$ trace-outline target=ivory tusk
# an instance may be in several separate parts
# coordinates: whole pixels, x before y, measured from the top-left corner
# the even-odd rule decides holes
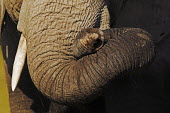
[[[16,88],[21,75],[22,70],[24,66],[26,55],[26,50],[27,52],[26,48],[27,50],[26,44],[26,40],[24,36],[23,35],[22,33],[21,36],[18,47],[14,62],[13,66],[12,79],[11,83],[13,84],[11,84],[12,90],[13,92]]]

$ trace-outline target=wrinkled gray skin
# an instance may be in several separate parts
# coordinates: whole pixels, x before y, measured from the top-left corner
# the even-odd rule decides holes
[[[139,68],[148,62],[152,57],[154,53],[151,37],[148,33],[140,29],[134,28],[130,28],[110,29],[110,17],[108,9],[109,1],[100,0],[96,1],[90,0],[84,0],[70,1],[66,0],[60,1],[50,0],[24,0],[20,11],[17,29],[26,37],[27,43],[27,60],[29,72],[32,80],[37,89],[45,95],[55,102],[51,106],[50,111],[58,113],[63,112],[70,112],[68,111],[64,111],[66,106],[61,106],[64,104],[75,107],[79,110],[76,112],[93,112],[84,107],[98,97],[107,83],[121,73],[130,69]],[[14,107],[11,112],[18,112]],[[12,17],[9,9],[8,8],[9,15]],[[7,2],[5,7],[8,7]]]

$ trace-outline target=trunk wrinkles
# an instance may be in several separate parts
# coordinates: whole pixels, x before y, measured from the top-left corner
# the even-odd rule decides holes
[[[133,67],[139,67],[147,62],[151,57],[153,52],[152,43],[151,41],[137,35],[139,33],[143,33],[143,31],[137,30],[129,30],[130,32],[123,33],[115,35],[111,29],[110,35],[113,35],[104,46],[94,54],[87,55],[77,60],[74,56],[72,48],[73,46],[73,42],[77,35],[82,29],[95,27],[98,21],[101,17],[101,13],[102,9],[105,5],[103,0],[75,0],[74,2],[69,0],[64,0],[60,1],[54,0],[40,0],[42,1],[36,0],[35,1],[31,8],[31,12],[27,37],[27,51],[28,65],[31,77],[36,87],[44,94],[54,100],[58,102],[65,103],[76,103],[74,102],[83,103],[89,101],[99,95],[97,92],[100,91],[105,84],[116,75],[125,70],[127,70]],[[146,49],[146,54],[141,53]],[[151,36],[145,35],[149,38]]]

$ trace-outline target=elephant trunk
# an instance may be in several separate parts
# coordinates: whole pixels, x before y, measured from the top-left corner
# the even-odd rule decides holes
[[[108,41],[102,48],[95,53],[84,56],[77,60],[72,53],[72,50],[68,44],[64,45],[67,47],[62,47],[61,45],[56,43],[52,41],[43,42],[39,45],[35,46],[31,48],[29,46],[28,55],[28,63],[31,77],[34,83],[40,91],[49,97],[59,102],[65,103],[84,102],[89,101],[95,97],[98,91],[117,75],[121,73],[130,69],[134,69],[140,67],[146,63],[152,58],[153,54],[153,46],[151,41],[147,39],[150,35],[143,35],[143,31],[138,29],[133,29],[119,35],[115,35],[110,39]],[[114,29],[111,31],[115,33]]]
[[[83,53],[74,54],[78,52],[74,52],[75,45],[81,47],[77,47],[79,53],[82,45],[75,41],[81,36],[85,35],[78,35],[82,28],[87,28],[95,26],[96,20],[100,19],[100,13],[102,5],[99,1],[91,1],[85,0],[81,4],[85,6],[80,6],[80,3],[68,5],[69,3],[63,5],[62,1],[48,3],[42,0],[42,2],[33,4],[32,13],[30,20],[27,37],[27,55],[28,65],[31,77],[36,87],[44,94],[54,100],[61,103],[81,103],[89,101],[96,96],[98,91],[117,75],[122,72],[127,70],[136,68],[141,66],[149,61],[153,55],[153,47],[152,42],[149,35],[142,30],[138,29],[113,29],[101,31],[106,35],[103,36],[109,35],[109,38],[100,47],[100,43],[96,47],[97,49],[92,48],[91,47],[92,51],[88,51]],[[93,37],[99,36],[101,34],[99,33]],[[92,41],[90,37],[90,44]]]

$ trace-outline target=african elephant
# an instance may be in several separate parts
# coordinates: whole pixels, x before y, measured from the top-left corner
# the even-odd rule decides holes
[[[4,4],[9,15],[17,24],[17,29],[21,32],[21,36],[14,64],[12,79],[12,90],[15,90],[27,55],[27,59],[28,69],[32,80],[37,89],[54,103],[50,111],[59,113],[62,112],[66,112],[64,108],[59,112],[57,108],[63,105],[70,106],[79,110],[76,112],[92,112],[83,107],[97,99],[98,98],[110,81],[114,79],[117,76],[130,70],[131,71],[142,66],[152,59],[154,55],[154,45],[150,34],[143,30],[138,28],[110,28],[111,21],[110,18],[110,14],[108,8],[113,1],[99,0],[94,1],[90,0],[83,0],[71,1],[65,0],[61,1],[51,0],[31,0],[15,1],[5,0]],[[23,110],[10,109],[13,111],[18,112]],[[14,3],[18,5],[9,5]],[[98,113],[101,111],[95,111]]]

